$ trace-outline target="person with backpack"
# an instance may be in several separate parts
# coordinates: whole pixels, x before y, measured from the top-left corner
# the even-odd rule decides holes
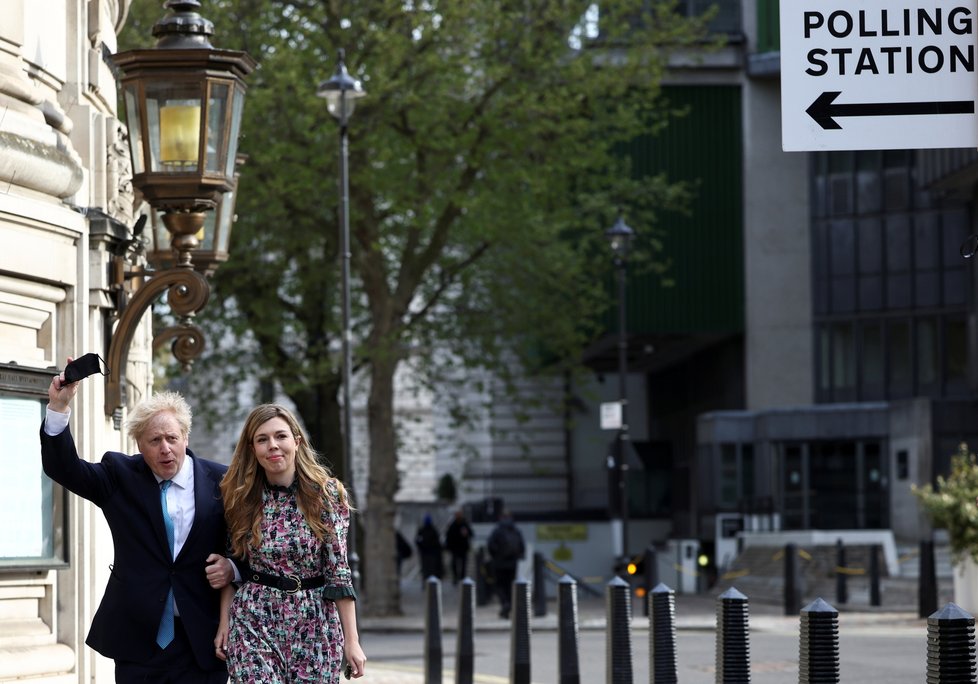
[[[525,543],[521,533],[514,523],[510,511],[504,510],[501,515],[498,523],[489,536],[487,545],[494,577],[494,583],[500,602],[499,616],[508,620],[510,615],[512,596],[512,586],[515,579],[518,564],[525,554]]]

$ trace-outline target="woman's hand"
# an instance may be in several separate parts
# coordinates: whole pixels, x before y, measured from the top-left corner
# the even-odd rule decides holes
[[[358,641],[351,643],[345,643],[344,654],[350,676],[355,679],[364,676],[365,670],[366,657]]]

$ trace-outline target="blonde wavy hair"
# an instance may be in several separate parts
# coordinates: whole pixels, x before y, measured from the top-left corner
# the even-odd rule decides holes
[[[261,543],[262,495],[265,484],[264,473],[256,458],[253,446],[254,435],[265,422],[277,417],[285,420],[297,442],[295,461],[298,506],[308,524],[318,539],[323,541],[333,533],[322,516],[324,510],[343,504],[352,510],[347,493],[342,483],[320,464],[299,423],[288,409],[278,404],[262,404],[252,410],[245,422],[235,448],[230,466],[222,481],[221,486],[231,551],[235,557],[246,558],[249,546]]]

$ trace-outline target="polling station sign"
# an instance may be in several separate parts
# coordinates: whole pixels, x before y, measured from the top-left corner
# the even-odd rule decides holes
[[[928,2],[845,0],[780,0],[782,122],[782,143],[785,151],[978,147],[978,82],[976,38],[978,0],[966,2],[932,0]]]

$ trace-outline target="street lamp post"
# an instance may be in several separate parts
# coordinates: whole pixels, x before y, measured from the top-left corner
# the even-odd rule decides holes
[[[618,333],[617,354],[619,385],[620,422],[614,443],[613,456],[609,461],[609,467],[612,471],[610,479],[613,484],[612,509],[612,523],[620,521],[620,558],[622,567],[628,556],[628,501],[625,476],[627,466],[625,462],[629,439],[627,413],[627,339],[626,316],[626,276],[628,251],[634,232],[619,215],[616,223],[604,233],[611,247],[617,279],[618,319]]]
[[[350,76],[345,65],[345,50],[339,49],[337,67],[331,78],[320,84],[317,95],[326,99],[328,112],[338,120],[340,144],[339,206],[341,257],[342,321],[342,428],[346,486],[354,493],[354,476],[352,442],[351,394],[351,376],[352,372],[350,267],[351,257],[349,217],[348,150],[348,121],[354,110],[356,100],[366,95],[360,81]],[[359,558],[356,548],[356,523],[354,518],[350,524],[348,538],[348,556],[354,583],[358,587],[359,573]]]

